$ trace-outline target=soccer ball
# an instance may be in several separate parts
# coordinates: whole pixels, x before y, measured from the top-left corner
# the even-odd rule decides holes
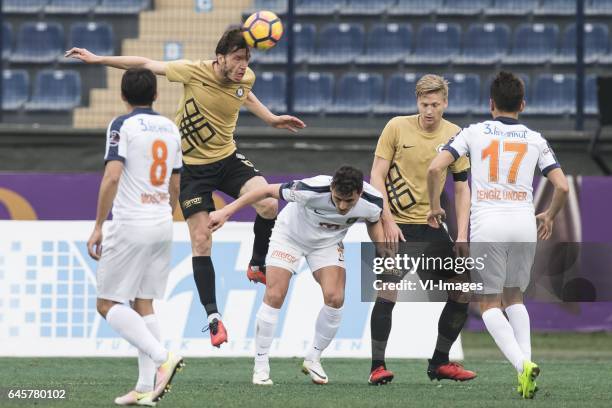
[[[274,13],[270,11],[258,11],[247,18],[242,28],[244,37],[248,45],[249,46],[261,50],[266,50],[275,46],[281,38],[283,34],[283,26],[279,17]]]

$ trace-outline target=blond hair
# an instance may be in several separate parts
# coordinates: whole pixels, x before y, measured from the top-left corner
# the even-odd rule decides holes
[[[448,81],[442,77],[437,75],[431,74],[427,74],[419,79],[416,85],[415,92],[417,98],[425,95],[431,93],[436,93],[441,92],[444,100],[448,100]]]

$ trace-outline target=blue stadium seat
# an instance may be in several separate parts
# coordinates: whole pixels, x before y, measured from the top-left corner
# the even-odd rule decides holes
[[[367,35],[365,55],[361,55],[356,58],[356,62],[370,64],[394,64],[399,62],[411,53],[412,35],[412,26],[405,24],[388,23],[390,24],[374,24]]]
[[[251,49],[251,63],[270,64],[283,64],[287,62],[287,41],[282,40],[271,49],[263,51],[259,51],[255,49]],[[294,57],[295,60],[295,54]]]
[[[62,71],[60,70],[43,70],[37,74],[34,87],[32,99],[25,106],[26,110],[33,111],[66,111],[71,110],[80,105],[81,97],[81,80],[78,72],[71,70]]]
[[[586,4],[585,9],[585,13],[588,15],[593,15],[597,16],[608,15],[606,16],[612,15],[612,0],[592,0]]]
[[[331,105],[333,96],[334,79],[333,74],[329,73],[309,72],[301,72],[296,75],[294,79],[294,111],[301,113],[319,113],[325,110]]]
[[[384,114],[409,114],[417,111],[417,107],[416,103],[415,88],[417,80],[417,75],[413,73],[395,73],[388,79],[386,87],[384,103],[374,107],[374,112]]]
[[[490,86],[492,82],[496,75],[491,75],[487,77],[486,81],[482,83],[482,90],[480,103],[477,109],[472,110],[473,113],[486,115],[490,115]],[[530,79],[529,75],[522,73],[515,74],[522,79],[524,84],[525,95],[525,99],[528,106],[531,101],[531,96]]]
[[[98,0],[50,0],[49,4],[45,6],[44,11],[45,13],[56,14],[86,14],[92,11],[99,2]]]
[[[576,0],[541,0],[540,6],[534,10],[534,14],[539,15],[574,15],[576,11]],[[589,0],[585,0],[585,4],[586,2]]]
[[[323,27],[318,35],[318,44],[316,54],[309,59],[308,63],[337,64],[344,64],[353,61],[356,56],[362,54],[364,47],[364,41],[365,35],[363,25],[359,24],[339,23],[341,24],[328,24]]]
[[[98,55],[114,55],[114,49],[113,31],[112,26],[106,23],[87,22],[89,23],[76,23],[71,26],[69,44],[67,48],[69,49],[73,47],[86,48],[90,51]],[[80,61],[73,58],[64,58],[62,55],[61,62],[74,62],[78,63]]]
[[[417,36],[418,38],[415,49],[413,54],[405,58],[405,62],[411,64],[425,63],[438,64],[445,64],[460,53],[460,43],[461,31],[459,25],[454,23],[427,23],[421,25]]]
[[[8,22],[3,22],[2,27],[2,57],[3,60],[7,60],[10,56],[12,52],[13,44],[13,35],[11,26]]]
[[[381,74],[363,73],[349,73],[340,77],[334,104],[326,111],[330,113],[364,114],[372,111],[373,107],[381,103],[383,99],[383,78]]]
[[[17,35],[17,39],[15,51],[10,57],[10,61],[20,63],[28,62],[35,63],[49,63],[54,61],[62,54],[64,46],[64,33],[61,24],[50,22],[27,22],[22,24]]]
[[[345,6],[346,2],[345,0],[296,0],[296,4],[295,8],[298,15],[327,15],[332,14],[341,10],[341,8]]]
[[[29,93],[29,77],[27,71],[23,70],[3,70],[2,95],[2,110],[18,110],[25,104],[28,99]]]
[[[346,7],[340,8],[340,14],[345,15],[376,15],[381,14],[387,12],[385,11],[397,1],[394,0],[378,0],[374,1],[370,0],[347,0]]]
[[[509,15],[516,15],[518,16],[531,14],[538,7],[539,0],[494,0],[491,8],[485,10],[485,15],[502,15],[500,16]]]
[[[94,10],[96,14],[137,14],[146,9],[149,8],[149,0],[101,0],[101,2]]]
[[[504,24],[499,24],[488,23],[484,24],[471,24],[464,36],[462,55],[453,59],[453,63],[462,64],[493,64],[499,61],[502,57],[506,55],[510,47],[510,29],[508,25]]]
[[[267,10],[272,11],[280,15],[287,13],[287,0],[255,0],[253,3],[253,8],[249,13],[261,10]]]
[[[10,14],[14,13],[33,14],[41,12],[43,8],[50,0],[3,0],[3,11]]]
[[[449,79],[449,94],[448,107],[445,111],[449,114],[465,114],[478,109],[480,102],[480,77],[475,74],[454,74]]]
[[[590,64],[598,61],[599,57],[607,54],[609,50],[609,32],[607,24],[597,23],[594,24],[588,23],[584,25],[585,50],[584,61]],[[552,61],[555,63],[561,63],[572,64],[576,62],[576,24],[570,24],[566,29],[564,33],[559,54],[554,57]]]
[[[595,115],[598,113],[597,90],[597,75],[588,75],[585,79],[584,104],[584,113],[591,115]]]
[[[517,27],[515,31],[512,53],[503,58],[503,63],[526,64],[539,64],[548,62],[555,54],[557,47],[557,41],[559,34],[559,27],[555,24],[543,24],[538,23],[534,24],[522,24]]]
[[[294,62],[302,62],[314,53],[315,37],[315,26],[312,24],[295,23],[293,27],[295,47],[294,58]],[[283,38],[275,47],[270,50],[261,52],[256,51],[252,53],[252,62],[266,64],[279,64],[286,63],[287,59],[287,41]]]
[[[490,7],[491,1],[489,0],[446,0],[443,7],[438,11],[439,14],[452,15],[476,15],[482,13],[486,9]]]
[[[261,102],[274,112],[282,112],[286,111],[285,97],[286,93],[286,77],[284,73],[268,72],[261,72],[258,75],[253,88],[253,92]]]
[[[397,4],[388,8],[388,13],[392,15],[428,15],[433,13],[442,8],[444,0],[398,0]]]
[[[574,109],[576,97],[576,79],[574,74],[541,74],[536,79],[534,83],[532,103],[527,105],[525,113],[530,114],[555,115],[568,113]]]

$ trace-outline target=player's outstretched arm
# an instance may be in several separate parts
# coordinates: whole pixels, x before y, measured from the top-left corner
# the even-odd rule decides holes
[[[249,111],[261,119],[270,126],[280,129],[286,129],[295,133],[300,129],[302,129],[306,127],[305,123],[298,118],[288,115],[275,115],[257,98],[253,92],[249,92],[246,100],[245,105]]]
[[[545,240],[551,238],[554,220],[555,217],[564,206],[568,196],[569,188],[567,180],[561,168],[557,168],[550,171],[546,176],[551,183],[553,184],[554,188],[553,196],[550,205],[547,210],[537,215],[536,217],[538,224],[538,238]]]
[[[381,215],[381,219],[384,235],[384,240],[379,242],[385,242],[396,243],[400,241],[406,241],[401,230],[394,221],[388,201],[388,197],[386,192],[385,179],[387,176],[391,163],[390,161],[377,156],[375,156],[372,166],[370,184],[380,192],[383,198],[383,210]]]
[[[150,70],[157,75],[166,75],[166,62],[152,60],[144,57],[134,56],[99,56],[83,48],[77,48],[75,47],[65,52],[65,58],[73,58],[89,64],[97,64],[125,70],[132,68],[145,68]]]
[[[272,197],[272,198],[279,199],[279,193],[281,184],[269,184],[264,187],[248,192],[235,201],[219,210],[211,212],[209,215],[209,222],[208,227],[213,231],[218,230],[234,213],[242,208],[253,204],[264,199]]]
[[[89,255],[95,260],[99,260],[102,250],[101,244],[102,242],[102,227],[110,212],[117,192],[118,186],[124,165],[121,161],[113,160],[106,164],[104,175],[100,185],[94,230],[91,235],[87,243],[88,251]]]
[[[438,229],[445,216],[445,211],[441,208],[440,197],[442,187],[441,182],[441,176],[455,160],[453,156],[450,152],[443,150],[434,158],[429,167],[427,175],[427,182],[430,205],[430,211],[428,212],[427,219],[429,225]]]

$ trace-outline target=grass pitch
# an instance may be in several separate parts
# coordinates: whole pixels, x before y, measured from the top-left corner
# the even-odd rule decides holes
[[[188,358],[186,369],[175,378],[173,390],[157,405],[161,407],[335,407],[524,407],[612,407],[612,334],[561,334],[535,335],[533,341],[534,354],[543,371],[538,381],[540,390],[533,401],[522,400],[516,392],[516,373],[503,358],[488,334],[466,333],[463,338],[466,357],[465,366],[477,371],[479,375],[474,381],[463,383],[448,382],[430,382],[425,373],[426,362],[421,360],[389,360],[388,365],[397,375],[390,385],[375,387],[366,385],[370,361],[361,359],[327,359],[322,362],[330,378],[330,385],[315,386],[300,371],[301,359],[272,359],[271,364],[274,387],[256,387],[251,384],[252,359],[248,358],[212,358],[204,359]],[[115,397],[124,393],[132,387],[137,377],[136,359],[112,358],[0,358],[0,407],[54,406],[59,407],[111,407]],[[7,395],[8,389],[67,389],[67,400],[8,400]]]

